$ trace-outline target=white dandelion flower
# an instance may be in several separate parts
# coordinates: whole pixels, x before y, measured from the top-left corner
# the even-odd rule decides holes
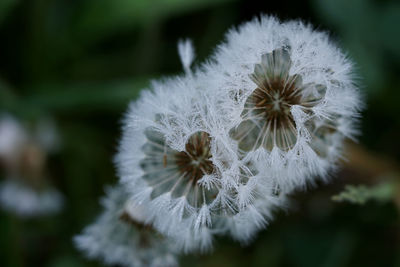
[[[111,188],[106,189],[107,196],[102,201],[104,210],[100,217],[92,224],[85,228],[82,233],[74,238],[75,245],[86,254],[88,258],[102,260],[105,264],[112,265],[118,265],[130,267],[159,267],[164,266],[171,267],[178,266],[176,255],[173,249],[174,245],[158,233],[149,225],[144,222],[146,212],[141,205],[131,203],[127,204],[129,196],[121,185]]]
[[[237,153],[230,149],[235,145],[222,124],[224,120],[216,111],[209,96],[201,93],[202,82],[193,75],[164,81],[153,85],[153,92],[144,91],[139,99],[131,105],[124,121],[123,135],[119,152],[115,159],[122,183],[126,183],[134,201],[147,207],[150,213],[147,221],[153,223],[156,229],[174,240],[177,245],[187,252],[195,250],[205,251],[211,248],[214,234],[229,234],[234,219],[253,208],[255,197],[252,191],[256,189],[250,187],[252,174],[238,157]],[[265,191],[258,198],[274,197],[272,189],[269,196]],[[265,222],[256,224],[252,229],[264,228]],[[233,238],[240,239],[235,237],[242,235],[238,232]],[[255,218],[241,216],[250,220]]]
[[[216,152],[217,141],[212,134],[203,117],[208,115],[200,108],[199,94],[194,90],[194,81],[190,76],[167,80],[153,84],[153,92],[144,90],[139,100],[132,104],[125,118],[123,135],[116,161],[121,181],[128,184],[128,188],[132,194],[134,201],[146,206],[150,213],[148,221],[153,223],[157,230],[170,237],[186,251],[200,248],[205,249],[210,248],[212,237],[210,229],[213,223],[213,214],[233,213],[235,208],[232,202],[233,196],[222,176],[223,164]]]
[[[316,31],[310,26],[298,21],[293,21],[282,23],[273,17],[263,16],[228,32],[226,41],[219,46],[213,57],[213,62],[203,65],[208,83],[209,90],[214,91],[216,105],[229,123],[230,136],[235,140],[243,159],[255,162],[260,173],[264,173],[267,178],[275,180],[279,189],[288,192],[296,188],[303,188],[309,184],[313,184],[316,176],[325,177],[330,168],[334,167],[341,154],[344,137],[354,138],[357,133],[357,116],[363,105],[355,80],[352,62],[329,39],[326,33]]]

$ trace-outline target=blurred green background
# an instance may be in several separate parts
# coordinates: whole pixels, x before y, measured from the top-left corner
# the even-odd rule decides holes
[[[349,147],[349,160],[342,169],[333,175],[333,182],[308,192],[295,194],[293,208],[287,213],[277,214],[277,219],[248,246],[242,246],[225,239],[217,240],[215,252],[209,255],[190,255],[182,258],[182,266],[293,266],[297,267],[320,266],[326,267],[347,266],[400,266],[400,191],[398,187],[400,147],[400,2],[393,0],[319,0],[297,1],[194,0],[0,0],[0,112],[6,111],[25,121],[33,120],[45,116],[54,118],[61,136],[62,149],[50,158],[48,167],[52,182],[66,197],[65,209],[59,215],[23,220],[5,212],[0,211],[0,266],[43,266],[47,267],[88,266],[103,266],[97,262],[85,260],[73,246],[71,238],[95,218],[101,210],[97,200],[103,193],[103,186],[117,182],[112,161],[120,133],[120,119],[127,106],[148,83],[150,79],[182,72],[176,49],[177,39],[187,37],[193,39],[197,55],[196,63],[202,62],[222,39],[225,31],[261,13],[273,14],[283,19],[304,19],[322,30],[328,30],[333,38],[356,62],[362,88],[367,100],[367,108],[363,114],[360,143]],[[341,192],[347,183],[373,185],[386,182],[395,189],[386,198],[368,201],[363,205],[333,202],[331,197]]]

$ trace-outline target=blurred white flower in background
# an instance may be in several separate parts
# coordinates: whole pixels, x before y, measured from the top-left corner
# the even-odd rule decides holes
[[[88,258],[102,260],[105,264],[138,267],[172,267],[177,266],[176,253],[174,250],[174,244],[170,242],[156,231],[149,225],[145,223],[146,214],[147,210],[142,207],[131,202],[127,203],[129,196],[120,184],[112,188],[110,186],[106,191],[106,197],[102,199],[102,203],[104,210],[97,220],[83,230],[82,234],[75,237],[74,240],[77,247],[86,254]]]
[[[23,144],[27,142],[28,137],[26,133],[21,124],[14,119],[14,118],[7,114],[2,114],[0,120],[0,155],[3,161],[6,161],[6,164],[11,163],[17,160],[18,154],[22,148]]]
[[[63,197],[57,190],[50,186],[49,182],[46,177],[46,168],[47,154],[57,149],[59,145],[59,141],[54,124],[49,120],[42,120],[37,123],[33,129],[26,127],[9,114],[2,114],[0,117],[0,161],[4,178],[0,183],[0,206],[4,209],[17,215],[23,217],[41,216],[49,214],[53,214],[60,211],[63,205]]]
[[[11,178],[1,182],[0,185],[0,204],[3,209],[14,213],[19,216],[24,217],[40,216],[59,212],[61,210],[63,203],[63,198],[61,194],[53,188],[46,188],[40,191],[37,191],[23,183]]]

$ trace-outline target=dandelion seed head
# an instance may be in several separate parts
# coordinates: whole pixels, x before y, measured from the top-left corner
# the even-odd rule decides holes
[[[362,99],[358,90],[351,60],[333,44],[326,33],[313,30],[312,26],[299,21],[282,22],[273,17],[262,16],[229,31],[223,43],[219,45],[211,60],[203,65],[206,87],[214,97],[214,104],[225,118],[227,130],[238,148],[239,157],[256,163],[259,173],[265,173],[266,179],[274,179],[281,190],[289,192],[295,189],[303,189],[315,183],[316,177],[326,178],[329,170],[337,166],[337,162],[341,154],[344,137],[354,138],[357,133],[357,122],[359,111],[363,108]]]
[[[253,192],[257,186],[248,182],[253,173],[247,172],[244,164],[233,147],[233,142],[225,128],[225,119],[217,110],[210,99],[211,95],[205,94],[206,90],[202,90],[203,82],[195,72],[192,75],[174,78],[166,81],[153,83],[152,92],[145,92],[130,108],[124,120],[123,135],[119,151],[115,159],[121,179],[127,185],[127,189],[137,203],[143,204],[149,212],[146,222],[151,222],[158,231],[167,236],[184,252],[211,250],[214,235],[228,234],[236,215],[245,212],[255,199]],[[262,223],[253,228],[263,228]]]

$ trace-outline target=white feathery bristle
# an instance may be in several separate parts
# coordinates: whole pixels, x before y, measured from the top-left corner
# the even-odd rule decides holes
[[[194,229],[195,231],[199,229],[203,226],[211,226],[212,222],[211,220],[211,216],[209,208],[206,204],[203,204],[196,219],[194,226]]]
[[[195,56],[195,52],[193,44],[191,40],[189,39],[185,39],[183,40],[179,40],[178,43],[178,53],[183,67],[186,74],[190,74],[191,72],[190,68],[194,60]]]

